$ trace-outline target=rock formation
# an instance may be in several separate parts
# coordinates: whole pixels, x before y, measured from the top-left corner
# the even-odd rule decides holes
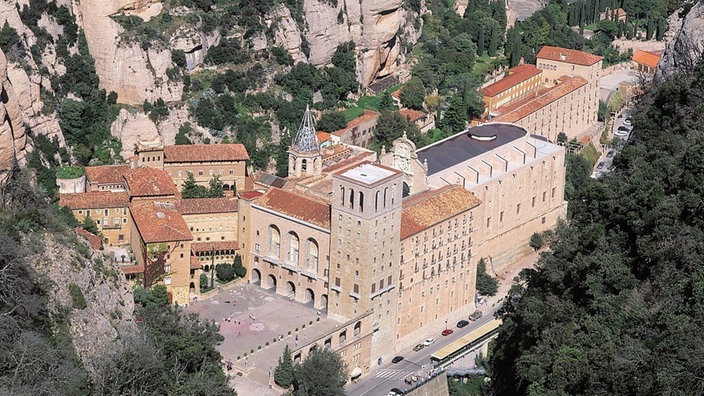
[[[119,350],[126,339],[137,330],[132,316],[134,305],[130,286],[121,272],[102,252],[94,252],[86,245],[87,256],[83,256],[78,253],[73,242],[61,240],[67,236],[46,234],[40,240],[44,242],[43,251],[35,257],[30,257],[27,261],[52,284],[49,296],[53,306],[57,308],[62,307],[75,308],[69,310],[70,331],[74,347],[81,360],[90,373],[95,372],[95,367],[103,357]],[[85,308],[76,308],[70,290],[71,283],[79,289],[85,300]],[[85,243],[79,240],[78,244]]]
[[[700,1],[695,3],[685,17],[681,28],[675,35],[674,40],[667,44],[666,50],[658,66],[656,73],[656,79],[671,75],[677,72],[692,70],[701,60],[704,53],[704,2]]]
[[[0,183],[4,182],[15,161],[24,162],[24,150],[26,143],[26,137],[22,112],[12,83],[8,79],[7,68],[7,60],[4,53],[0,49]]]
[[[421,33],[413,28],[407,11],[402,8],[403,0],[377,0],[363,1],[351,0],[339,1],[336,7],[320,0],[305,0],[303,5],[305,25],[304,35],[309,44],[310,50],[308,61],[315,66],[327,65],[338,45],[345,42],[354,41],[356,45],[358,79],[362,85],[367,86],[376,79],[394,72],[403,59],[402,46],[403,38],[413,45]],[[289,12],[282,5],[269,17],[278,23],[275,33],[275,44],[287,49],[296,62],[303,59],[301,32]],[[399,32],[405,32],[402,38]]]
[[[142,16],[142,10],[150,16],[146,11],[150,6],[151,0],[83,0],[74,4],[74,10],[78,23],[84,30],[90,53],[95,60],[96,71],[100,78],[100,86],[109,92],[114,90],[118,95],[118,102],[131,105],[141,105],[145,99],[152,102],[159,98],[168,101],[180,100],[183,86],[179,83],[169,83],[165,73],[165,65],[171,65],[171,51],[165,48],[143,49],[140,43],[121,40],[120,36],[124,31],[123,27],[109,16],[127,11],[138,16]]]

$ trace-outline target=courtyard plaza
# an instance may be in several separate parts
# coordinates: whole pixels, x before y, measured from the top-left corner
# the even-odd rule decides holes
[[[230,376],[233,388],[241,395],[278,395],[282,392],[275,386],[270,388],[269,383],[273,384],[273,372],[287,344],[292,351],[298,347],[318,338],[336,328],[340,323],[326,317],[324,313],[315,309],[311,306],[293,302],[286,298],[253,284],[243,283],[226,288],[222,288],[209,298],[194,302],[186,308],[187,312],[198,313],[201,318],[213,320],[219,327],[219,331],[225,339],[217,348],[224,358],[223,367],[225,369],[228,361],[232,363],[232,370],[226,371]]]

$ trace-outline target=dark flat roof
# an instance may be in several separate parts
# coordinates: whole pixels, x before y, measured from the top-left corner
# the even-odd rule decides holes
[[[422,148],[417,151],[418,159],[423,163],[426,159],[428,163],[428,176],[436,173],[511,142],[526,136],[527,132],[522,128],[513,124],[490,123],[474,127],[431,145]],[[470,134],[483,137],[497,137],[492,140],[478,140],[471,138]]]

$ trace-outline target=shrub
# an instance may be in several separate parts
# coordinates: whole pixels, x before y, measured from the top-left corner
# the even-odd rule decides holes
[[[206,274],[202,273],[200,276],[200,287],[201,291],[206,290],[208,287],[208,278]]]
[[[492,296],[496,294],[498,290],[498,280],[490,275],[486,272],[486,261],[482,257],[477,265],[476,289],[479,294],[488,296]]]
[[[545,243],[545,240],[542,234],[535,232],[531,237],[529,243],[530,246],[536,251],[543,247]]]
[[[217,264],[216,267],[216,274],[217,278],[221,281],[226,282],[232,281],[235,277],[235,271],[234,267],[230,264]]]
[[[69,292],[72,299],[72,305],[74,309],[83,309],[87,307],[86,301],[84,296],[79,286],[73,283],[69,283]]]

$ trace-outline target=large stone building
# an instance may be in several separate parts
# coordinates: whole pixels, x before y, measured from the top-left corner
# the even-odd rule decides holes
[[[430,331],[441,331],[448,322],[460,320],[475,309],[476,264],[484,256],[496,272],[530,251],[528,240],[532,234],[555,226],[558,218],[565,215],[564,188],[564,148],[513,124],[492,123],[473,128],[432,145],[419,149],[405,136],[396,140],[377,160],[374,154],[339,145],[332,145],[323,150],[317,149],[313,124],[303,121],[290,152],[290,178],[282,186],[239,195],[239,236],[240,250],[250,271],[250,281],[296,301],[308,304],[341,323],[338,329],[293,351],[295,359],[303,358],[316,345],[327,345],[341,353],[355,375],[365,374],[376,361],[390,358],[399,350],[416,343]],[[346,155],[324,157],[326,151]]]
[[[576,50],[548,46],[544,46],[537,55],[536,67],[532,65],[520,65],[509,70],[508,76],[486,87],[481,90],[485,104],[485,117],[494,122],[514,123],[554,142],[561,132],[570,140],[597,123],[598,107],[599,80],[601,73],[602,57]]]

